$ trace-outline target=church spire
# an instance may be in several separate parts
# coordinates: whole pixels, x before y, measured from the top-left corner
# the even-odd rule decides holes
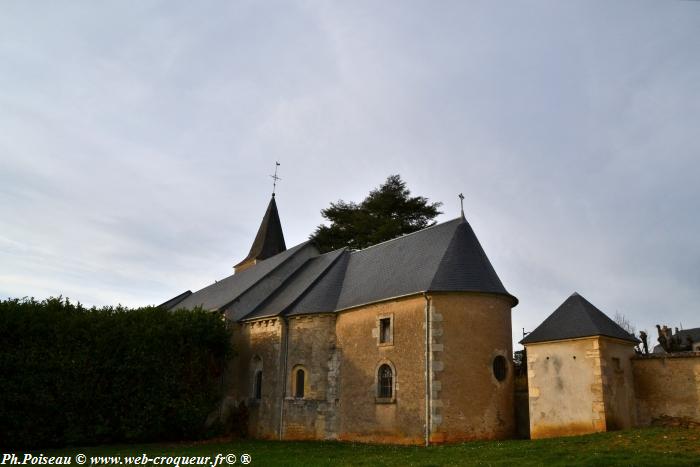
[[[286,246],[283,234],[274,194],[274,192],[270,201],[256,236],[249,253],[246,258],[234,266],[235,272],[240,272],[254,265],[258,262],[282,252],[286,250]]]

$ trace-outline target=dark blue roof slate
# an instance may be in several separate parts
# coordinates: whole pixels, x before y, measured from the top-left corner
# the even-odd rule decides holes
[[[627,332],[606,315],[578,293],[574,293],[566,300],[547,318],[533,331],[520,342],[524,344],[597,336],[605,336],[629,341],[633,343],[639,343],[638,339]]]
[[[295,303],[287,310],[286,315],[295,315],[327,312],[336,310],[339,296],[341,291],[347,267],[351,254],[345,250],[331,267],[327,269],[314,285]]]
[[[202,306],[206,309],[223,310],[228,318],[237,321],[280,315],[293,315],[339,311],[361,305],[417,293],[437,291],[462,291],[498,294],[509,298],[515,306],[518,300],[506,291],[467,221],[462,217],[351,253],[341,249],[320,256],[314,247],[304,243],[252,266],[193,294],[181,302],[178,307]]]
[[[344,249],[339,249],[310,259],[300,268],[279,288],[253,311],[249,314],[245,315],[243,319],[252,319],[273,316],[283,313],[292,305],[301,298],[304,293],[308,290],[339,257],[344,251]]]
[[[338,302],[337,309],[343,309],[394,297],[427,291],[448,245],[461,219],[456,219],[445,223],[440,224],[391,240],[378,244],[363,250],[352,252],[350,258]]]
[[[301,250],[307,248],[314,248],[309,242],[305,242],[270,258],[259,262],[255,265],[245,270],[229,276],[194,293],[181,302],[177,304],[177,308],[191,308],[199,306],[209,310],[217,310],[230,303],[267,276],[270,273]]]
[[[517,303],[517,299],[508,293],[499,278],[480,244],[469,223],[464,220],[457,227],[429,287],[431,291],[466,291],[485,292],[508,295]]]
[[[170,299],[165,302],[158,305],[158,308],[170,309],[191,295],[192,295],[192,291],[188,290]]]

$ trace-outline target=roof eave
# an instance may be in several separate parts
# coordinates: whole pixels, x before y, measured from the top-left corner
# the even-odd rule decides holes
[[[629,339],[617,336],[613,336],[602,334],[597,334],[593,335],[587,335],[567,337],[560,338],[554,339],[549,339],[535,340],[529,341],[527,337],[518,342],[522,345],[539,344],[553,342],[557,342],[574,340],[578,340],[594,338],[598,338],[602,337],[630,343],[636,345],[642,342],[639,339],[630,337]]]

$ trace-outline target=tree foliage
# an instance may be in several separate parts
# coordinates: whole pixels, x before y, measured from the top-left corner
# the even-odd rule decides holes
[[[413,232],[420,230],[434,224],[433,218],[442,213],[438,210],[442,203],[429,203],[427,198],[420,196],[410,197],[411,193],[399,175],[390,175],[381,186],[373,190],[360,204],[339,200],[321,211],[322,216],[330,222],[330,226],[322,224],[317,227],[311,238],[322,252],[330,251],[343,247],[347,247],[354,250],[360,249]]]
[[[0,301],[0,403],[0,447],[27,448],[111,442],[133,442],[194,438],[204,435],[204,422],[219,400],[221,376],[227,356],[231,353],[229,331],[219,315],[199,310],[181,310],[172,312],[150,307],[129,310],[120,306],[88,309],[60,298],[51,298],[40,302],[33,299],[12,299]]]

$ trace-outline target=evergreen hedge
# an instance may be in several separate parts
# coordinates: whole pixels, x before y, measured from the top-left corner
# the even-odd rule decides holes
[[[52,298],[42,301],[31,299],[11,299],[0,301],[0,447],[25,448],[119,442],[136,442],[198,438],[205,434],[204,423],[208,414],[216,408],[220,395],[223,367],[231,351],[229,330],[219,314],[196,310],[167,311],[153,307],[130,309],[121,307],[87,308],[60,298]]]

